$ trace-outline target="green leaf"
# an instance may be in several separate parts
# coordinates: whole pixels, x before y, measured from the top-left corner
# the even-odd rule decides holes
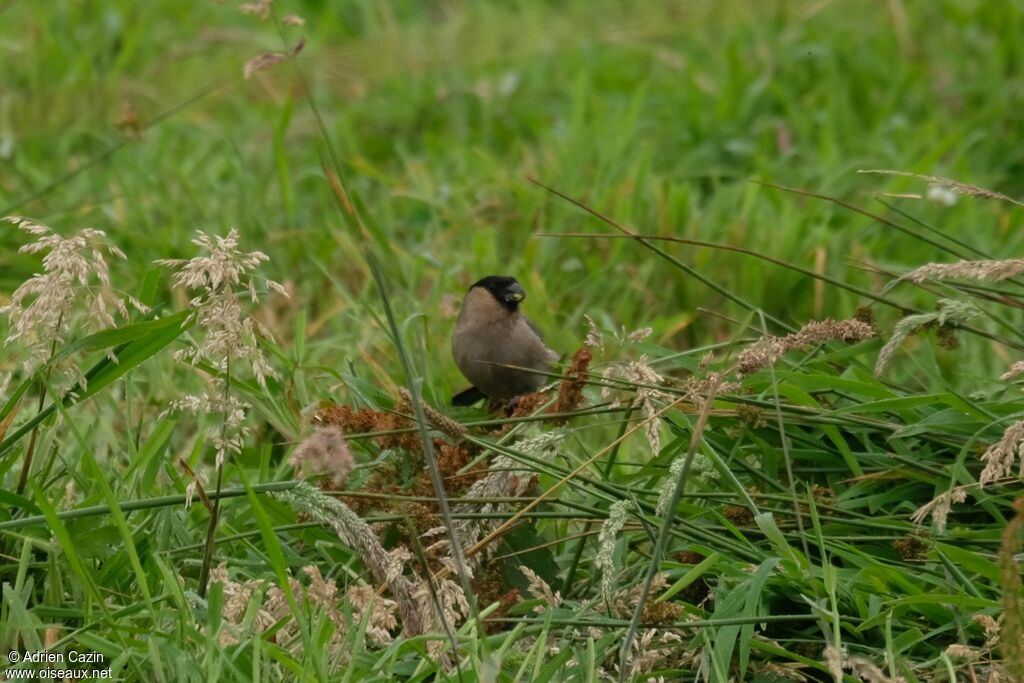
[[[507,586],[521,589],[524,593],[530,584],[519,569],[520,564],[524,564],[539,575],[549,585],[558,586],[559,568],[549,548],[540,548],[546,542],[537,532],[533,524],[522,524],[504,536],[504,545],[513,556],[500,560],[500,570],[502,578]]]
[[[746,600],[741,616],[752,617],[761,616],[761,594],[767,580],[774,570],[779,558],[768,558],[759,565],[750,579],[746,594]],[[745,679],[750,653],[750,644],[754,636],[754,623],[741,625],[739,639],[739,650],[740,680]]]
[[[808,566],[808,561],[788,543],[777,525],[772,512],[766,512],[755,516],[755,522],[758,527],[765,535],[781,558],[785,559],[790,566],[788,570],[790,574],[801,576]]]

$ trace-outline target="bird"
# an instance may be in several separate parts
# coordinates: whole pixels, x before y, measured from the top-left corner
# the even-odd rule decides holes
[[[546,346],[538,329],[520,310],[520,304],[526,297],[526,292],[514,277],[492,275],[482,278],[470,287],[463,302],[452,339],[452,353],[457,366],[473,386],[453,396],[452,405],[469,406],[485,398],[510,399],[539,390],[545,382],[545,374],[560,356]]]

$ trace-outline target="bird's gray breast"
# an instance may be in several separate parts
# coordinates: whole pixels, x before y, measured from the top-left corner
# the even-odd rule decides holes
[[[452,348],[456,363],[467,379],[489,396],[501,398],[515,396],[536,391],[545,383],[545,377],[520,368],[546,371],[555,354],[547,348],[522,315],[515,315],[504,321],[490,321],[486,324],[459,324],[453,339]]]

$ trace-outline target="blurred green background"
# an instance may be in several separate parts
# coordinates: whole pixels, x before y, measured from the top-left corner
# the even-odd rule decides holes
[[[927,181],[857,171],[876,168],[945,176],[1024,200],[1024,3],[1007,0],[528,0],[501,2],[398,0],[277,0],[265,21],[234,0],[0,1],[0,213],[29,216],[66,234],[83,227],[102,228],[128,257],[111,265],[113,285],[147,300],[162,317],[189,304],[157,259],[194,257],[193,232],[241,230],[243,250],[270,255],[261,273],[284,284],[292,296],[269,295],[255,310],[277,340],[262,345],[280,375],[265,389],[232,377],[232,387],[251,407],[246,448],[228,460],[224,486],[286,484],[296,473],[289,459],[321,400],[387,411],[406,380],[367,261],[367,247],[382,261],[384,286],[427,402],[472,425],[482,411],[447,409],[451,393],[464,388],[447,343],[465,287],[487,274],[515,275],[529,293],[524,308],[560,354],[572,354],[587,334],[586,314],[604,329],[653,327],[654,335],[636,346],[595,353],[593,375],[625,362],[647,363],[671,381],[690,377],[707,344],[739,341],[710,367],[729,367],[735,349],[763,333],[758,307],[776,335],[812,319],[849,317],[869,300],[834,283],[841,281],[878,295],[898,273],[969,251],[997,258],[1022,257],[1021,206],[962,196],[950,206],[927,199]],[[497,659],[516,641],[499,680],[546,667],[549,615],[564,619],[566,642],[586,636],[580,620],[604,613],[591,599],[598,572],[589,544],[612,499],[634,498],[637,522],[620,537],[621,586],[636,586],[649,564],[647,538],[656,524],[678,532],[660,567],[704,593],[673,592],[686,617],[710,617],[693,642],[728,681],[735,642],[761,665],[801,663],[822,680],[825,643],[851,647],[914,682],[957,677],[945,649],[952,643],[993,644],[970,615],[997,616],[1006,575],[995,558],[1019,485],[973,491],[933,537],[910,516],[975,481],[982,449],[1023,413],[1015,391],[997,377],[1019,358],[1024,317],[1013,287],[997,291],[999,307],[975,282],[963,287],[902,285],[884,294],[897,304],[930,313],[941,296],[984,303],[975,334],[953,351],[930,333],[907,338],[880,379],[870,376],[881,340],[809,353],[753,378],[714,411],[685,501],[663,517],[653,514],[654,499],[693,438],[690,406],[665,412],[660,451],[638,435],[611,446],[643,408],[603,411],[594,386],[586,399],[602,411],[564,429],[566,447],[537,470],[546,497],[558,476],[573,479],[529,518],[538,535],[516,545],[543,549],[564,587],[562,610],[536,616],[518,593],[515,630],[491,635]],[[168,405],[210,380],[171,358],[202,332],[195,327],[159,353],[146,333],[123,378],[51,420],[25,443],[37,393],[1,414],[0,493],[0,643],[57,638],[106,653],[134,680],[227,680],[231,671],[266,670],[268,680],[340,677],[387,681],[427,665],[421,640],[369,651],[360,633],[342,658],[328,650],[325,616],[311,605],[296,620],[314,625],[295,658],[258,632],[236,648],[221,647],[217,603],[193,600],[210,518],[202,504],[180,505],[192,479],[213,482],[211,442],[223,417],[168,414]],[[311,564],[348,586],[360,581],[357,557],[319,524],[298,524],[290,506],[255,494],[225,503],[212,560],[228,562],[238,578],[285,580]],[[431,519],[407,493],[423,462],[355,433],[353,495],[402,486],[378,511]],[[643,234],[698,240],[741,249],[831,278],[833,285],[749,254],[662,241],[666,259],[534,183],[532,178]],[[17,252],[31,238],[0,222],[0,307],[40,266],[40,257]],[[622,638],[613,630],[558,655],[593,681]],[[325,174],[335,158],[371,229],[365,245],[346,225]],[[244,78],[243,66],[258,55],[289,50],[302,42],[297,58]],[[9,492],[32,447],[37,449],[25,500]],[[0,388],[9,372],[20,382],[18,343],[0,352]],[[878,336],[887,340],[903,310],[877,305]],[[96,346],[73,357],[116,376]],[[802,188],[872,214],[763,183]],[[51,514],[31,521],[32,505]],[[336,667],[352,651],[353,668]]]
[[[732,336],[744,311],[637,244],[621,240],[538,237],[549,232],[613,233],[612,229],[527,181],[533,177],[642,232],[712,241],[753,250],[877,291],[889,280],[869,266],[896,272],[946,255],[911,237],[841,207],[754,184],[753,179],[807,188],[896,218],[870,195],[877,191],[924,193],[927,184],[912,179],[856,174],[857,169],[884,168],[948,176],[1018,197],[1024,177],[1024,10],[1015,2],[954,0],[865,2],[527,1],[519,2],[317,1],[277,0],[274,16],[299,15],[304,26],[279,25],[240,11],[238,2],[52,2],[0,4],[0,211],[31,216],[64,232],[85,225],[105,229],[130,257],[115,272],[115,284],[136,292],[153,259],[192,256],[192,230],[242,230],[244,247],[269,253],[267,273],[293,290],[291,302],[278,300],[263,314],[285,347],[291,339],[296,310],[307,309],[308,363],[368,365],[382,382],[398,370],[393,349],[369,313],[378,305],[360,247],[346,232],[321,168],[325,153],[306,95],[315,102],[350,185],[374,219],[391,294],[436,399],[461,384],[447,351],[454,307],[468,283],[493,272],[516,275],[530,294],[525,308],[560,352],[572,352],[585,333],[585,311],[606,325],[655,326],[654,342],[679,349]],[[720,285],[786,322],[850,314],[863,300],[799,274],[738,254],[667,243],[666,251]],[[1020,208],[963,198],[954,206],[889,198],[913,217],[996,256],[1020,255]],[[24,239],[10,228],[0,232],[0,292],[10,292],[39,266],[14,252]],[[298,59],[243,79],[242,64],[258,54],[284,49],[306,38]],[[972,371],[992,374],[1005,363],[977,345]]]

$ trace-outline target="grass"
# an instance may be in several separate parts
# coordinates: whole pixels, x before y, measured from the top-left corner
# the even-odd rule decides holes
[[[984,680],[995,663],[1019,672],[1019,579],[1014,583],[1017,477],[980,488],[981,455],[1024,411],[1019,388],[998,379],[1024,347],[1017,281],[886,286],[898,275],[928,262],[1020,256],[1020,206],[963,197],[952,206],[891,195],[927,192],[922,180],[855,172],[883,168],[954,178],[1021,199],[1024,11],[999,0],[871,3],[621,2],[279,2],[274,13],[302,15],[305,27],[277,26],[240,13],[235,3],[0,4],[0,212],[30,216],[65,233],[87,225],[102,229],[129,257],[111,265],[113,284],[155,309],[111,330],[71,337],[54,355],[87,374],[86,389],[35,412],[41,376],[22,373],[17,343],[0,360],[0,376],[15,375],[0,403],[0,650],[96,651],[122,680],[591,680],[620,675],[627,659],[637,680],[834,680],[825,648],[844,652],[846,680],[877,665],[876,680]],[[424,527],[515,519],[470,583],[471,615],[434,630],[381,643],[345,591],[362,584],[380,587],[358,550],[316,519],[297,518],[291,451],[307,432],[312,412],[326,402],[374,412],[374,429],[347,430],[357,464],[342,500],[381,529],[385,547],[408,547],[407,576],[436,570],[425,605],[446,587]],[[290,291],[252,308],[274,337],[261,345],[279,375],[263,389],[244,373],[227,378],[234,395],[250,404],[246,446],[226,463],[213,563],[226,562],[233,581],[198,585],[210,514],[202,502],[183,507],[189,465],[212,496],[215,419],[166,411],[171,401],[203,388],[214,369],[192,370],[171,358],[203,337],[183,316],[189,300],[154,260],[192,257],[194,229],[223,234],[235,225],[244,248],[270,256],[261,272]],[[446,406],[463,382],[448,353],[454,306],[469,283],[494,271],[516,275],[529,293],[525,310],[567,360],[587,335],[586,313],[605,333],[606,349],[595,349],[582,413],[559,427],[536,416],[510,420]],[[882,339],[804,347],[725,390],[702,412],[685,384],[709,349],[721,373],[759,336],[794,331],[810,320],[848,318],[870,303]],[[974,302],[983,312],[972,320],[911,335],[879,378],[872,373],[880,348],[903,315],[936,311],[939,298]],[[483,512],[466,502],[466,472],[500,453],[538,481],[522,498],[495,495]],[[627,521],[612,550],[618,606],[601,601],[596,538],[612,502],[630,500]],[[0,230],[0,304],[40,267],[39,257],[16,252],[26,236]],[[469,436],[443,436],[414,399],[407,422],[388,417],[401,386],[466,426]],[[957,485],[968,489],[944,530],[910,521],[916,509]],[[306,46],[294,61],[242,79],[243,63],[305,36]],[[646,382],[630,374],[603,382],[601,371],[641,360],[667,379],[645,413]],[[334,613],[312,597],[311,565],[338,586]],[[452,510],[439,518],[426,472],[445,479]],[[532,452],[523,439],[541,433],[562,435],[557,451]],[[654,334],[638,343],[613,343],[613,331],[651,326]],[[37,435],[28,487],[15,490],[33,431]],[[678,504],[656,511],[660,488],[676,477]],[[549,597],[519,569],[521,560],[549,585]],[[414,444],[440,439],[436,464]],[[643,436],[655,418],[661,421],[658,450]],[[1002,614],[1002,646],[983,627]],[[253,591],[236,616],[232,589]],[[611,406],[601,383],[613,383],[622,402]],[[221,637],[232,617],[241,625],[230,643]],[[637,635],[618,656],[631,620]]]

